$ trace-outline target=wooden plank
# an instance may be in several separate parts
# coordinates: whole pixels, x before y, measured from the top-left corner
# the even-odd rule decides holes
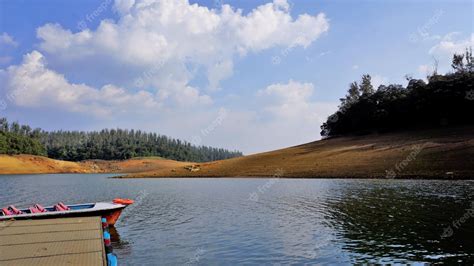
[[[7,261],[2,261],[1,265],[4,266],[32,265],[48,266],[55,265],[79,265],[104,266],[102,252],[90,252],[88,253],[63,255],[34,258],[22,259]]]
[[[83,218],[68,218],[41,220],[10,221],[0,222],[0,265],[101,265],[103,266],[107,264],[105,257],[105,250],[102,237],[101,217],[85,217]]]
[[[101,230],[96,229],[98,230],[80,231],[52,232],[46,233],[40,233],[25,235],[21,234],[13,235],[4,235],[0,237],[1,241],[0,246],[4,246],[24,244],[41,243],[58,242],[67,241],[82,240],[101,239]]]
[[[50,256],[65,255],[86,253],[93,252],[102,252],[103,247],[103,243],[102,239],[96,239],[94,240],[83,240],[59,242],[26,244],[21,245],[3,246],[0,247],[0,265],[5,261],[19,259],[33,258]]]
[[[29,226],[27,227],[34,226],[42,225],[61,224],[68,224],[89,223],[97,223],[100,218],[98,217],[79,217],[75,218],[60,218],[52,219],[30,220],[26,220],[8,221],[4,221],[5,226],[20,227]],[[1,224],[0,227],[1,229]]]
[[[10,226],[4,227],[0,232],[0,236],[7,235],[24,234],[26,235],[38,233],[56,232],[73,231],[77,231],[96,230],[101,228],[101,225],[98,223],[88,223],[66,224],[51,224],[32,226],[28,227],[24,226]]]

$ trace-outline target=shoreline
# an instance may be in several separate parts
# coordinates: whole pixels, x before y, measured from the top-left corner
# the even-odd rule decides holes
[[[222,177],[212,176],[173,176],[165,177],[167,176],[153,177],[145,177],[147,176],[139,177],[116,176],[114,177],[108,177],[114,179],[264,179],[268,180],[269,179],[298,180],[318,179],[335,180],[339,179],[348,180],[438,180],[455,181],[459,181],[474,180],[474,177],[470,176],[468,177],[464,177],[448,178],[428,176],[427,177],[413,176],[406,176],[394,178],[376,177],[280,177],[276,178],[271,176],[226,176]]]
[[[107,177],[113,179],[280,179],[284,180],[297,179],[305,180],[308,179],[328,179],[359,180],[438,180],[455,181],[474,180],[474,176],[441,177],[427,176],[402,176],[393,178],[379,177],[353,177],[349,176],[343,177],[319,176],[312,177],[294,176],[276,177],[270,176],[152,176],[130,177],[125,173],[103,172],[97,173],[88,173],[66,172],[61,173],[31,173],[9,174],[0,173],[0,176],[11,176],[34,175],[114,175],[118,175]]]
[[[123,161],[108,161],[96,160],[77,162],[61,161],[39,156],[23,155],[0,155],[0,174],[115,174],[114,178],[257,178],[294,178],[307,179],[324,178],[333,179],[337,178],[350,179],[358,178],[371,179],[425,179],[448,180],[474,180],[474,127],[464,127],[400,132],[359,136],[348,136],[326,139],[283,149],[224,160],[203,163],[181,162],[159,158],[134,158]]]

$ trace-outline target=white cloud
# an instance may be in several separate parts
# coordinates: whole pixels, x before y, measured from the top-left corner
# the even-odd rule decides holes
[[[287,84],[283,84],[279,83],[270,85],[262,90],[258,91],[258,95],[272,98],[274,102],[283,105],[295,104],[297,105],[306,103],[312,95],[314,90],[314,87],[312,83],[301,83],[296,81],[290,80]]]
[[[470,37],[463,39],[458,39],[455,37],[460,35],[461,33],[453,32],[444,36],[439,43],[432,47],[429,51],[430,54],[438,55],[443,56],[447,56],[451,57],[455,53],[464,53],[465,49],[474,46],[474,33],[471,33]]]
[[[338,103],[328,102],[320,102],[312,100],[313,94],[315,90],[313,83],[305,83],[291,80],[283,84],[279,83],[270,85],[263,89],[257,92],[262,107],[262,111],[252,114],[251,113],[239,114],[241,120],[236,124],[247,133],[240,133],[252,142],[247,144],[244,140],[244,151],[254,152],[261,149],[268,150],[300,144],[316,140],[320,132],[320,125],[325,122],[328,116],[336,111]],[[233,117],[231,112],[229,119]]]
[[[78,32],[73,32],[56,24],[47,24],[37,29],[37,36],[41,41],[39,47],[46,57],[52,61],[55,68],[73,70],[75,68],[94,76],[98,68],[107,70],[101,75],[103,79],[120,83],[116,85],[128,87],[137,76],[153,67],[158,62],[163,62],[162,67],[149,79],[144,80],[144,86],[164,90],[160,94],[179,99],[179,95],[186,88],[194,77],[195,69],[204,68],[211,90],[219,88],[220,81],[232,75],[234,57],[278,46],[297,46],[306,47],[328,30],[330,24],[323,13],[315,15],[302,14],[295,18],[290,17],[288,1],[280,0],[259,6],[245,15],[241,9],[235,9],[228,5],[224,5],[219,9],[212,9],[196,4],[191,4],[186,0],[116,0],[115,8],[120,15],[119,21],[103,20],[95,30],[88,29]],[[171,87],[168,85],[178,79],[180,87]],[[122,80],[117,80],[116,76],[121,76]]]
[[[27,107],[51,107],[73,112],[86,113],[104,117],[112,114],[116,115],[128,111],[127,106],[140,106],[141,109],[155,108],[159,107],[159,103],[156,101],[151,93],[144,91],[140,91],[130,95],[125,89],[108,84],[99,89],[93,88],[84,84],[79,84],[71,83],[62,75],[47,68],[45,60],[43,56],[40,52],[34,51],[24,56],[22,65],[8,67],[6,71],[3,71],[4,81],[7,92],[8,98],[18,106]]]
[[[233,63],[231,60],[227,60],[222,62],[217,62],[213,65],[209,66],[208,71],[209,87],[212,91],[218,89],[219,83],[222,80],[229,77],[233,74]]]
[[[380,85],[387,85],[389,81],[390,80],[386,77],[379,75],[375,75],[371,77],[371,82],[373,86],[373,87],[377,89]]]
[[[14,39],[14,38],[7,33],[5,32],[3,32],[0,36],[0,44],[6,45],[9,46],[17,47],[18,45],[18,44]]]
[[[317,113],[317,107],[318,103],[312,101],[311,98],[313,96],[314,88],[313,83],[303,83],[291,80],[288,83],[284,84],[279,83],[270,85],[264,89],[259,91],[258,95],[264,98],[263,102],[267,104],[262,108],[272,114],[276,119],[286,121],[292,120],[317,124],[327,118],[328,114],[326,113]]]
[[[426,76],[431,75],[434,71],[434,66],[428,65],[420,65],[418,68],[418,72],[422,75],[426,77]]]
[[[352,69],[355,70],[359,69],[359,65],[354,65],[353,64]]]
[[[218,9],[211,9],[183,0],[116,0],[114,7],[119,15],[118,21],[102,20],[96,29],[87,29],[77,32],[56,24],[47,24],[37,28],[38,50],[26,55],[22,63],[0,71],[1,83],[10,95],[15,95],[13,103],[21,107],[38,107],[84,114],[91,114],[99,118],[108,117],[99,127],[116,127],[139,128],[186,139],[207,126],[215,117],[216,106],[210,105],[214,100],[194,84],[197,75],[203,72],[208,81],[207,87],[210,91],[219,89],[220,82],[233,74],[234,59],[275,47],[307,47],[329,29],[329,23],[324,14],[291,16],[289,3],[285,0],[279,0],[259,6],[247,13],[224,4]],[[311,141],[319,136],[319,126],[336,107],[337,103],[322,103],[311,100],[315,87],[310,83],[302,83],[290,80],[287,84],[273,84],[262,90],[258,105],[251,111],[228,108],[228,116],[208,139],[203,139],[203,144],[253,152],[288,146]],[[133,119],[122,119],[124,113],[144,112]],[[67,78],[73,73],[74,82]]]
[[[463,38],[461,33],[457,32],[451,32],[442,37],[437,44],[430,48],[429,53],[435,60],[439,62],[437,69],[438,73],[445,73],[450,71],[451,67],[450,67],[453,54],[464,54],[466,48],[473,47],[474,45],[474,33],[470,33],[470,35]]]
[[[247,154],[278,149],[314,141],[320,138],[320,125],[325,122],[328,116],[337,110],[338,102],[321,102],[312,99],[316,90],[313,84],[290,80],[286,83],[272,84],[258,91],[255,100],[257,108],[237,109],[226,107],[225,111],[226,115],[219,124],[213,128],[212,132],[203,136],[201,131],[208,128],[219,116],[219,107],[191,113],[182,113],[174,114],[171,119],[160,120],[160,128],[167,128],[169,135],[192,141],[194,136],[200,136],[201,144],[240,150]],[[176,119],[182,123],[175,123]],[[150,128],[151,131],[158,128]]]

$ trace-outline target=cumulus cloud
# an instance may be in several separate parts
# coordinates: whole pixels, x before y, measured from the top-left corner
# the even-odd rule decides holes
[[[8,98],[18,106],[27,107],[53,107],[72,112],[86,113],[101,116],[108,116],[112,114],[119,114],[124,110],[122,106],[139,106],[145,109],[159,107],[159,103],[154,100],[154,96],[150,93],[145,91],[140,91],[133,94],[128,93],[125,89],[108,84],[99,89],[94,88],[83,84],[70,83],[64,76],[47,68],[45,60],[42,54],[36,50],[24,56],[22,64],[18,66],[11,66],[2,72],[3,82],[7,91]]]
[[[309,83],[302,83],[291,80],[285,84],[277,83],[279,84],[273,84],[258,92],[258,95],[263,96],[272,103],[266,107],[266,110],[281,118],[283,117],[290,118],[307,116],[314,112],[311,105],[310,98],[313,94],[314,88],[313,84]]]
[[[280,83],[269,85],[264,89],[259,91],[258,95],[265,98],[266,106],[265,104],[264,109],[272,114],[278,119],[284,119],[284,121],[293,120],[304,123],[308,122],[318,124],[318,125],[325,121],[329,114],[327,110],[321,112],[320,108],[322,104],[311,100],[314,92],[314,85],[311,83],[305,83],[289,80],[289,82],[284,84]]]
[[[474,45],[474,33],[472,33],[468,36],[463,37],[463,34],[459,32],[451,32],[440,38],[439,42],[429,49],[429,53],[435,60],[439,62],[439,65],[436,70],[440,73],[444,73],[450,71],[450,67],[453,54],[464,54],[466,48],[473,47]],[[419,69],[420,70],[430,70],[428,69]]]
[[[434,71],[435,70],[434,66],[428,65],[420,65],[418,68],[418,72],[422,75],[426,77],[426,76],[431,75]]]
[[[378,88],[381,85],[387,85],[389,83],[389,79],[386,77],[379,75],[375,75],[371,77],[371,82],[374,88]]]
[[[77,30],[69,29],[53,22],[37,28],[38,50],[25,55],[22,63],[0,71],[0,83],[15,105],[22,107],[39,107],[93,115],[99,118],[105,117],[110,118],[100,123],[100,127],[117,126],[155,131],[186,139],[195,131],[206,127],[215,117],[213,99],[201,90],[207,88],[209,93],[220,88],[220,82],[234,75],[234,60],[276,47],[306,48],[329,30],[329,21],[323,13],[291,16],[289,3],[285,0],[278,0],[258,6],[248,12],[234,8],[226,4],[214,9],[190,3],[186,0],[116,0],[114,6],[119,16],[117,20],[103,19],[96,28]],[[314,140],[319,134],[319,126],[336,107],[337,103],[321,103],[312,100],[314,89],[312,84],[291,80],[287,83],[269,85],[258,94],[259,105],[250,111],[229,108],[227,118],[211,137],[203,140],[203,144],[241,149],[246,152],[252,152],[292,145]],[[147,113],[130,119],[123,119],[122,113],[142,112]],[[203,79],[196,75],[202,75],[208,82],[201,87],[194,85]]]
[[[5,32],[3,32],[0,36],[0,44],[8,46],[18,47],[18,43],[14,40],[14,38],[7,33]]]
[[[316,89],[314,84],[290,80],[288,82],[271,84],[256,92],[254,100],[258,108],[245,108],[247,110],[225,107],[225,114],[216,126],[215,121],[221,117],[219,108],[208,109],[195,113],[190,117],[186,114],[179,114],[167,119],[160,121],[161,128],[173,129],[168,134],[190,141],[196,136],[200,136],[200,144],[224,147],[230,149],[238,149],[247,154],[277,149],[305,143],[317,140],[320,136],[320,125],[325,122],[328,116],[336,111],[338,102],[326,102],[314,100]],[[176,124],[177,115],[182,123]],[[203,130],[207,134],[202,134]],[[209,127],[213,130],[208,131]]]
[[[465,49],[474,46],[474,33],[471,33],[470,37],[463,39],[456,38],[461,34],[457,32],[453,32],[448,34],[443,37],[439,43],[432,47],[429,51],[430,54],[438,55],[443,56],[447,56],[451,57],[455,53],[464,53]]]
[[[169,87],[171,74],[173,80],[179,79],[185,88],[194,77],[194,68],[203,68],[211,90],[219,88],[220,81],[232,75],[234,57],[278,46],[296,46],[307,47],[329,28],[329,22],[323,13],[314,15],[302,14],[295,18],[290,15],[288,1],[278,0],[257,7],[247,14],[228,5],[224,5],[219,9],[212,9],[196,4],[191,4],[186,0],[116,0],[114,7],[120,15],[119,21],[103,20],[96,29],[86,29],[76,33],[57,24],[47,24],[37,29],[37,36],[41,41],[39,47],[57,67],[72,68],[77,65],[85,72],[84,64],[99,64],[108,71],[103,74],[111,79],[126,68],[131,75],[139,75],[153,67],[159,61],[162,65],[152,78],[143,80],[143,85],[166,91],[161,94],[167,95],[180,94],[184,87]],[[130,77],[118,85],[131,86],[133,77]],[[96,71],[95,67],[89,67],[90,71]],[[102,59],[98,63],[97,58]]]

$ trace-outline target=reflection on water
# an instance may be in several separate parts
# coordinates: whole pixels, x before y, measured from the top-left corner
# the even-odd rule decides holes
[[[395,261],[402,263],[409,261],[418,261],[435,262],[440,260],[446,262],[453,263],[473,260],[474,250],[474,220],[468,221],[455,232],[453,237],[446,238],[442,237],[443,229],[464,215],[474,199],[472,187],[468,186],[437,182],[428,186],[419,181],[401,181],[391,184],[380,184],[369,187],[363,186],[352,186],[346,189],[340,199],[331,202],[328,211],[328,220],[344,241],[344,249],[354,253],[356,262],[380,262],[384,257],[386,262]]]
[[[125,210],[115,228],[111,232],[114,249],[123,265],[229,264],[337,264],[398,262],[403,263],[419,262],[474,263],[474,218],[467,219],[447,238],[440,237],[445,228],[464,215],[474,200],[474,183],[469,181],[334,180],[280,180],[260,193],[257,201],[249,200],[249,196],[269,181],[264,179],[110,179],[103,175],[39,175],[35,176],[0,176],[0,205],[15,204],[22,207],[36,202],[51,204],[61,201],[74,203],[102,201],[120,197],[137,199],[136,203]]]

